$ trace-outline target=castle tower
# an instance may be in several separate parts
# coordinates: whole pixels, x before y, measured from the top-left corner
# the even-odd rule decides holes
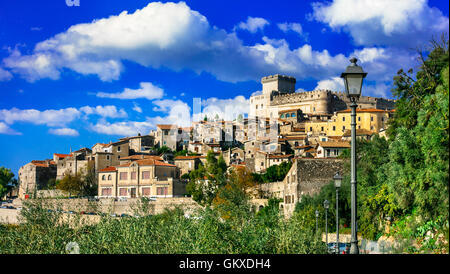
[[[262,78],[261,81],[263,88],[263,94],[271,95],[273,91],[274,92],[280,94],[294,93],[295,91],[295,86],[296,80],[294,77],[276,74],[277,75],[273,75],[267,76]]]
[[[270,112],[270,107],[272,96],[280,95],[285,94],[295,93],[295,86],[296,80],[294,77],[276,74],[264,77],[261,79],[262,87],[262,94],[253,96],[250,97],[250,102],[251,108],[249,112],[250,116],[269,117],[274,118],[278,118],[277,113]]]

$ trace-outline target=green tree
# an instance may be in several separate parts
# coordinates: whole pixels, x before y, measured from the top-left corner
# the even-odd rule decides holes
[[[18,180],[14,179],[14,173],[11,172],[11,170],[4,167],[0,167],[0,201],[4,196],[9,190],[17,185],[17,181]]]

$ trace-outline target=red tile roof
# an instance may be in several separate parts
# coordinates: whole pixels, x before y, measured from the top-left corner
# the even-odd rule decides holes
[[[348,142],[319,142],[319,145],[323,147],[340,148],[350,148],[350,143]]]
[[[115,168],[117,167],[112,166],[108,166],[110,167],[107,167],[98,171],[99,172],[110,172],[118,170]]]
[[[178,160],[191,160],[200,158],[202,156],[177,156],[173,159]]]
[[[72,154],[61,154],[55,153],[53,154],[60,158],[63,158],[72,156]]]
[[[160,161],[164,161],[163,160],[160,156],[154,155],[131,155],[133,156],[121,157],[120,160],[137,160],[148,159],[152,159]]]
[[[175,165],[170,164],[160,161],[152,159],[141,159],[143,160],[138,160],[128,163],[116,166],[117,167],[127,167],[134,163],[138,164],[140,166],[153,166],[153,165],[157,166],[161,166],[176,167]]]
[[[177,126],[176,125],[168,124],[158,124],[157,127],[161,129],[169,129],[167,130],[173,129],[177,129]]]
[[[357,114],[359,112],[363,113],[364,112],[389,112],[393,110],[388,110],[378,109],[371,108],[367,109],[356,109]],[[347,109],[345,110],[337,111],[337,113],[350,113],[351,111],[351,109]]]

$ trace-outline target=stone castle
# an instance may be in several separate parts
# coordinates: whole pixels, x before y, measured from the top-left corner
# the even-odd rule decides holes
[[[277,75],[266,76],[261,79],[262,87],[262,94],[250,97],[251,108],[250,115],[255,116],[275,118],[277,112],[294,109],[300,109],[304,114],[311,115],[320,115],[333,114],[334,112],[344,110],[349,108],[350,102],[343,92],[336,92],[328,90],[318,90],[306,92],[295,92],[296,79],[294,77],[276,74]],[[377,109],[390,110],[394,109],[395,104],[395,100],[365,96],[361,96],[358,102],[358,108],[365,109]]]

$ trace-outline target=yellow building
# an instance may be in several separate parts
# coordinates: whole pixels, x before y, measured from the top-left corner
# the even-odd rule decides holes
[[[369,109],[356,109],[356,129],[362,130],[366,130],[372,132],[378,133],[386,129],[388,119],[393,116],[393,110]],[[347,130],[351,129],[351,109],[340,111],[336,112],[336,113],[328,123],[327,136],[342,136]]]

